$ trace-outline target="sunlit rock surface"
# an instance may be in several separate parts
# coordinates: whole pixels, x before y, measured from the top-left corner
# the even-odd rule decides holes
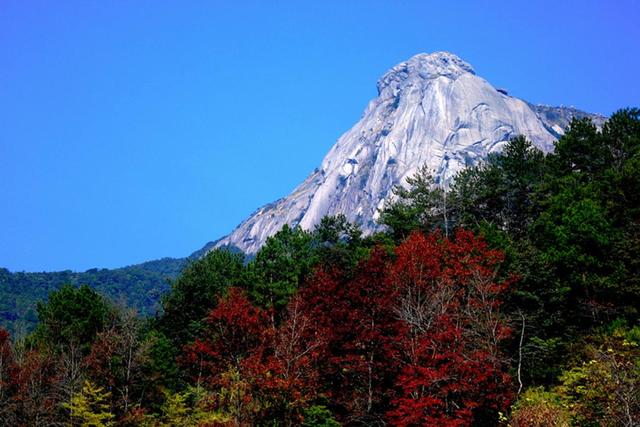
[[[603,116],[588,114],[572,108],[533,105],[511,96],[503,89],[498,90],[476,74],[470,65],[451,53],[438,52],[430,54],[419,54],[389,70],[377,83],[378,96],[369,102],[362,118],[336,142],[317,169],[288,196],[259,209],[237,227],[232,233],[216,242],[216,246],[234,246],[249,254],[255,253],[270,235],[274,235],[284,224],[299,225],[310,230],[326,215],[344,214],[350,221],[358,223],[367,234],[380,228],[376,221],[380,209],[389,198],[394,185],[401,184],[424,163],[431,169],[439,185],[447,185],[459,170],[475,164],[492,152],[499,151],[510,138],[520,134],[526,135],[537,147],[546,152],[552,150],[554,141],[561,135],[573,116],[590,117],[599,125],[605,120]]]

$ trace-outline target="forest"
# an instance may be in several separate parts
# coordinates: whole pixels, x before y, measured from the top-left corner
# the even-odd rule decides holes
[[[150,317],[115,302],[87,285],[69,284],[56,289],[36,309],[37,327],[19,340],[0,328],[0,425],[11,426],[386,426],[640,426],[640,109],[624,109],[614,113],[600,129],[586,119],[574,120],[549,155],[538,150],[524,137],[513,138],[500,153],[458,174],[451,188],[443,188],[424,168],[394,192],[394,200],[380,213],[381,232],[367,236],[341,216],[325,218],[311,231],[285,226],[249,261],[241,254],[218,249],[188,263],[163,297],[159,314]]]
[[[12,272],[4,268],[0,268],[0,328],[6,328],[15,338],[21,338],[32,332],[38,322],[36,307],[38,301],[46,300],[50,293],[57,290],[64,284],[88,285],[118,305],[136,308],[141,315],[152,315],[157,312],[159,299],[169,288],[169,282],[178,276],[191,257],[197,256],[198,252],[187,258],[164,258],[115,269],[104,269],[93,268],[83,272],[64,271],[52,272]]]

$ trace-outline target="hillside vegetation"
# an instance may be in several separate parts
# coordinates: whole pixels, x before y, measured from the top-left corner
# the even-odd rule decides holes
[[[136,308],[141,315],[153,315],[158,311],[160,296],[169,290],[169,282],[177,277],[188,261],[184,259],[165,258],[117,269],[91,269],[84,272],[63,271],[59,272],[12,272],[0,267],[0,325],[15,335],[23,336],[32,331],[37,323],[36,304],[46,300],[50,293],[57,290],[64,284],[81,285],[88,285],[113,301],[125,306]]]

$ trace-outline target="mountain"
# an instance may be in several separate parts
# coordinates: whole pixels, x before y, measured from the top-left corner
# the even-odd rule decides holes
[[[154,315],[159,308],[158,303],[162,294],[168,291],[170,280],[175,279],[193,256],[198,256],[197,253],[188,258],[166,258],[115,269],[91,269],[84,272],[63,271],[55,272],[12,272],[0,267],[0,328],[4,327],[14,335],[22,336],[31,331],[37,322],[36,306],[39,301],[45,301],[48,297],[49,293],[58,289],[64,284],[82,285],[87,284],[113,301],[134,308],[142,315]]]
[[[447,186],[456,172],[481,160],[490,152],[499,150],[513,135],[524,134],[544,151],[549,151],[573,117],[588,117],[600,126],[606,117],[580,111],[573,108],[534,105],[509,95],[505,89],[497,89],[476,74],[471,66],[453,54],[438,52],[431,54],[419,54],[389,70],[377,81],[378,96],[369,102],[362,118],[338,140],[315,171],[288,196],[259,209],[227,236],[209,243],[186,258],[174,259],[168,258],[111,270],[93,269],[83,272],[70,271],[33,273],[13,272],[0,268],[0,324],[21,335],[31,330],[37,320],[35,310],[37,301],[45,300],[50,292],[57,289],[64,283],[87,284],[113,300],[136,308],[141,314],[150,315],[156,312],[160,295],[168,290],[170,280],[176,277],[190,260],[200,258],[213,248],[224,247],[253,255],[269,236],[276,233],[284,224],[299,225],[306,229],[312,228],[323,216],[342,213],[369,233],[380,228],[376,221],[378,211],[389,197],[393,186],[402,183],[426,162],[433,171],[438,183]]]
[[[113,269],[94,268],[81,272],[67,271],[45,272],[12,272],[4,268],[0,268],[0,328],[6,328],[13,336],[24,336],[32,330],[37,323],[37,303],[46,300],[51,292],[58,290],[63,284],[88,285],[117,304],[136,309],[138,313],[144,316],[153,316],[160,310],[160,297],[169,290],[170,284],[190,262],[203,256],[218,242],[212,241],[199,250],[184,258],[164,258]],[[233,251],[238,249],[228,248]]]
[[[236,247],[248,254],[255,253],[270,235],[275,234],[284,224],[299,225],[305,229],[312,229],[324,215],[346,214],[347,219],[360,225],[366,234],[379,229],[376,218],[395,185],[401,184],[425,163],[433,172],[437,184],[447,186],[458,171],[475,164],[492,152],[500,151],[509,139],[520,134],[526,135],[537,147],[546,152],[552,150],[554,141],[560,136],[573,117],[590,117],[598,126],[604,122],[605,116],[586,113],[572,108],[535,105],[509,95],[506,90],[496,88],[475,73],[471,65],[451,53],[437,52],[430,54],[419,54],[393,67],[380,78],[377,84],[378,96],[370,101],[361,119],[337,141],[316,170],[288,196],[260,208],[238,226],[232,233],[216,242],[215,247],[227,246]]]

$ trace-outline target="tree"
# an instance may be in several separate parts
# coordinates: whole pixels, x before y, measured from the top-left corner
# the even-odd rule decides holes
[[[162,421],[160,425],[165,426],[187,426],[192,424],[189,414],[194,410],[188,406],[188,400],[190,396],[190,392],[181,392],[183,393],[167,394],[165,401],[161,409],[162,413]]]
[[[25,425],[32,426],[41,426],[54,424],[58,416],[58,408],[63,399],[59,392],[57,366],[51,354],[34,350],[30,350],[20,357],[19,369],[16,381],[17,390],[14,396],[14,401],[16,405],[16,419]]]
[[[540,201],[541,213],[534,223],[531,231],[532,239],[541,250],[545,262],[552,271],[554,287],[565,290],[566,298],[560,310],[563,318],[569,321],[570,327],[584,329],[584,322],[595,327],[620,315],[637,320],[640,294],[636,273],[640,271],[638,262],[640,251],[638,243],[640,216],[640,179],[638,154],[640,150],[640,113],[636,108],[616,112],[600,131],[587,121],[574,120],[570,128],[556,144],[556,151],[548,157],[545,182],[536,195]],[[570,315],[566,316],[567,307]]]
[[[397,381],[398,395],[393,402],[394,408],[387,414],[391,423],[402,426],[425,425],[459,426],[473,423],[492,424],[497,422],[498,412],[506,408],[510,398],[509,388],[510,378],[506,372],[507,361],[500,351],[499,343],[509,336],[510,331],[500,311],[501,298],[510,283],[495,281],[496,266],[502,261],[502,253],[488,249],[487,244],[466,231],[458,230],[452,241],[434,233],[427,237],[415,232],[396,251],[397,258],[391,269],[389,280],[398,288],[397,313],[409,327],[404,343],[407,356]]]
[[[318,342],[318,360],[320,377],[326,393],[331,399],[331,406],[337,418],[346,423],[359,423],[374,425],[382,422],[390,401],[393,381],[398,371],[399,352],[401,348],[398,341],[403,327],[394,310],[395,289],[386,282],[387,255],[383,249],[375,248],[367,259],[360,261],[352,274],[334,270],[330,272],[319,269],[301,291],[299,300],[306,317],[311,320],[307,333],[309,340]]]
[[[605,140],[609,158],[611,159],[612,167],[617,170],[623,169],[626,163],[633,159],[640,151],[640,108],[626,108],[615,112],[604,125],[601,132]]]
[[[406,179],[408,187],[396,186],[393,190],[394,197],[389,205],[385,205],[380,217],[380,223],[387,227],[394,238],[398,242],[407,238],[412,231],[417,230],[428,232],[440,227],[447,231],[450,225],[446,219],[447,214],[446,193],[443,188],[437,187],[430,170],[425,164],[412,176]]]
[[[70,285],[64,285],[57,291],[52,292],[49,296],[49,300],[45,303],[39,303],[37,307],[39,323],[34,334],[36,341],[59,351],[65,347],[76,345],[84,352],[88,352],[90,346],[98,332],[104,329],[112,317],[112,309],[103,297],[86,285],[76,288]]]
[[[142,368],[142,388],[146,391],[145,396],[145,403],[155,410],[163,399],[166,392],[176,390],[179,384],[180,374],[181,373],[176,360],[178,355],[178,350],[167,336],[163,332],[152,329],[146,332],[142,346],[145,350]]]
[[[232,419],[222,414],[211,409],[212,396],[203,389],[199,388],[188,387],[187,389],[181,392],[173,393],[167,393],[165,401],[161,408],[159,417],[154,417],[154,421],[159,421],[151,424],[155,427],[194,426],[225,426],[232,425]]]
[[[319,405],[309,407],[304,414],[304,420],[302,424],[303,427],[339,427],[340,425],[333,417],[332,413],[325,406]]]
[[[511,421],[514,426],[566,426],[570,425],[591,426],[636,426],[640,421],[640,366],[638,362],[640,358],[640,327],[628,329],[623,319],[617,319],[604,331],[585,337],[583,341],[574,347],[575,353],[572,361],[560,375],[560,384],[547,390],[541,387],[529,389],[521,396],[513,407]]]
[[[619,426],[632,427],[640,424],[640,352],[638,338],[640,338],[640,327],[630,331],[617,327],[611,335],[602,337],[583,347],[587,361],[564,372],[560,378],[562,383],[556,389],[571,410],[573,420],[577,426]]]
[[[82,360],[85,371],[95,384],[111,391],[109,404],[113,406],[113,412],[120,418],[127,416],[136,407],[135,402],[139,402],[145,397],[143,391],[145,383],[144,368],[149,358],[149,349],[148,342],[143,340],[140,321],[133,310],[119,311],[117,321],[108,329],[99,333],[91,348],[91,352]]]
[[[261,364],[263,352],[273,340],[273,331],[270,325],[268,312],[252,304],[243,289],[231,288],[226,296],[220,298],[215,308],[209,312],[202,336],[186,346],[180,358],[181,365],[188,371],[197,390],[205,389],[212,392],[208,406],[217,416],[240,425],[254,424],[263,408],[262,402],[257,398],[257,377],[264,371]]]
[[[216,306],[209,314],[206,320],[206,327],[202,335],[191,344],[186,345],[181,360],[182,364],[188,371],[198,387],[204,385],[215,387],[221,379],[221,375],[231,369],[240,369],[242,360],[269,338],[272,332],[268,327],[268,313],[262,309],[253,305],[244,291],[238,288],[230,288],[226,297],[220,297]]]
[[[451,189],[450,206],[456,225],[477,230],[485,223],[490,223],[497,228],[517,237],[522,237],[537,214],[537,207],[534,195],[544,176],[544,154],[523,136],[518,136],[508,142],[501,153],[490,154],[488,158],[477,166],[464,170],[457,175]]]
[[[297,297],[289,302],[283,314],[283,318],[274,332],[272,339],[254,350],[242,363],[243,371],[247,377],[252,379],[254,401],[258,402],[262,408],[260,412],[260,423],[278,422],[286,426],[299,425],[302,420],[302,413],[317,394],[319,384],[317,366],[320,344],[319,340],[308,340],[308,333],[310,320],[302,308]]]
[[[518,401],[513,407],[509,425],[513,427],[569,427],[571,423],[570,413],[563,403],[561,398],[557,393],[545,391],[544,388],[531,388],[521,395]]]
[[[15,415],[15,403],[14,399],[17,391],[17,380],[19,367],[16,362],[14,350],[10,340],[9,333],[4,329],[0,328],[0,420],[7,420],[0,423],[0,425],[8,425],[16,422]]]
[[[298,227],[292,228],[285,224],[282,229],[273,236],[269,237],[262,248],[258,252],[255,258],[248,266],[248,277],[247,281],[249,296],[262,308],[274,308],[276,313],[283,309],[289,300],[309,273],[316,260],[313,254],[311,234]]]
[[[326,216],[321,219],[320,223],[316,225],[312,233],[313,248],[317,258],[317,263],[322,265],[325,269],[335,268],[345,272],[350,272],[356,265],[358,261],[366,255],[366,251],[363,246],[362,236],[362,232],[357,225],[349,223],[343,213],[335,216]]]
[[[160,327],[179,347],[192,340],[203,329],[205,324],[204,320],[211,309],[215,307],[216,302],[220,296],[224,294],[229,287],[239,286],[242,281],[244,267],[243,263],[244,259],[243,255],[219,248],[207,253],[204,257],[189,264],[178,278],[172,285],[170,293],[165,296],[162,302],[164,312],[160,320]]]
[[[493,247],[500,248],[506,254],[504,270],[518,274],[519,280],[505,300],[507,309],[517,317],[524,316],[527,326],[523,332],[523,345],[511,344],[522,349],[522,376],[527,384],[549,384],[554,382],[567,356],[571,341],[618,316],[631,320],[638,320],[640,299],[640,213],[640,155],[640,112],[636,109],[620,110],[599,130],[587,120],[575,120],[556,144],[555,152],[544,156],[523,138],[514,138],[501,153],[493,155],[476,167],[468,169],[457,175],[449,197],[454,223],[483,234]]]
[[[590,179],[594,178],[596,174],[601,173],[611,162],[611,152],[607,149],[605,140],[601,136],[596,127],[589,118],[579,119],[574,118],[571,122],[569,128],[555,145],[554,155],[550,157],[550,166],[556,176],[564,176],[572,174],[580,174],[583,178]]]
[[[536,246],[541,249],[541,256],[548,268],[552,269],[553,282],[548,284],[556,288],[565,288],[564,298],[557,300],[557,304],[549,304],[547,311],[559,310],[563,319],[570,324],[577,321],[592,324],[599,321],[608,299],[609,286],[608,282],[617,268],[617,262],[610,257],[618,232],[611,224],[606,210],[588,187],[581,186],[569,177],[563,191],[549,199],[548,206],[538,219],[534,225]]]
[[[267,341],[253,352],[243,363],[244,369],[248,376],[255,379],[254,398],[263,409],[260,414],[260,422],[266,424],[278,422],[286,426],[299,425],[304,417],[304,411],[315,399],[320,388],[318,366],[323,337],[310,337],[312,319],[304,310],[304,304],[297,295],[288,304],[283,314],[283,318],[274,332],[272,341]]]
[[[109,410],[110,393],[101,388],[96,386],[89,381],[85,381],[82,388],[82,391],[73,395],[70,402],[62,405],[69,410],[73,426],[92,427],[106,427],[114,425],[113,421],[115,417]]]

